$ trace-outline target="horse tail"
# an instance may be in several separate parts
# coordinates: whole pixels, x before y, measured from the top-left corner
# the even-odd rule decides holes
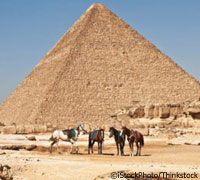
[[[103,135],[102,140],[103,142],[104,140],[104,129],[102,129],[103,132],[102,137]]]
[[[140,141],[142,146],[144,146],[144,138],[142,134],[141,135],[141,141]]]
[[[56,137],[56,135],[55,135],[57,131],[56,129],[52,134],[50,138],[49,137],[49,141],[55,141]]]
[[[53,135],[53,133],[49,139],[49,141],[53,141],[54,140]]]

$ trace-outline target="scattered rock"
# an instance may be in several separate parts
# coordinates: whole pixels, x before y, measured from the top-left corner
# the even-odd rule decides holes
[[[2,151],[0,151],[0,155],[5,155],[6,153]]]
[[[21,145],[4,145],[6,146],[2,146],[1,149],[4,150],[18,150],[23,149],[23,146]]]
[[[27,145],[23,148],[29,151],[31,151],[37,148],[37,145]]]
[[[175,134],[169,134],[168,136],[168,140],[172,139],[177,138],[177,135]]]
[[[34,136],[30,136],[25,138],[29,139],[28,140],[32,141],[36,141],[36,137]]]

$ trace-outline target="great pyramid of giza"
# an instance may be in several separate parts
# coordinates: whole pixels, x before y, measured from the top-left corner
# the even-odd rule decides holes
[[[18,124],[44,124],[48,123],[59,124],[65,124],[77,122],[89,122],[95,124],[103,124],[114,111],[124,106],[133,105],[135,101],[144,104],[157,104],[176,103],[198,99],[200,92],[200,83],[184,71],[173,61],[142,36],[103,5],[99,4],[95,4],[90,7],[47,54],[41,61],[0,107],[0,122],[7,124],[15,123]]]

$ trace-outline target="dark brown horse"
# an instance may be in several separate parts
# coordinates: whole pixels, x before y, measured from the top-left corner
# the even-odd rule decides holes
[[[117,149],[117,155],[119,155],[119,145],[120,147],[121,156],[125,155],[124,154],[125,139],[125,135],[126,134],[122,135],[122,131],[119,131],[113,127],[110,127],[109,132],[110,134],[109,135],[110,139],[113,135],[116,143]]]
[[[140,132],[131,130],[127,129],[129,128],[123,127],[122,128],[122,135],[127,135],[127,138],[129,143],[130,151],[130,156],[133,156],[134,154],[133,150],[134,142],[135,142],[137,147],[137,151],[136,156],[141,156],[141,147],[144,146],[144,140],[143,136]]]
[[[104,129],[98,129],[100,130],[95,130],[89,133],[89,139],[88,150],[88,154],[90,154],[90,148],[92,152],[93,154],[93,146],[96,141],[98,144],[98,154],[102,154],[102,146],[104,139]]]

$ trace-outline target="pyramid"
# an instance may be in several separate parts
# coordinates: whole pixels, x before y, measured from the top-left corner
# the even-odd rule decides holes
[[[94,4],[89,8],[58,42],[46,55],[34,69],[4,102],[0,107],[0,122],[7,124],[45,124],[49,123],[62,125],[71,124],[79,122],[88,122],[92,124],[105,124],[113,112],[122,107],[126,106],[130,106],[137,102],[141,104],[163,104],[176,103],[194,100],[198,98],[200,94],[200,83],[182,69],[173,61],[142,36],[103,5],[99,4]]]

